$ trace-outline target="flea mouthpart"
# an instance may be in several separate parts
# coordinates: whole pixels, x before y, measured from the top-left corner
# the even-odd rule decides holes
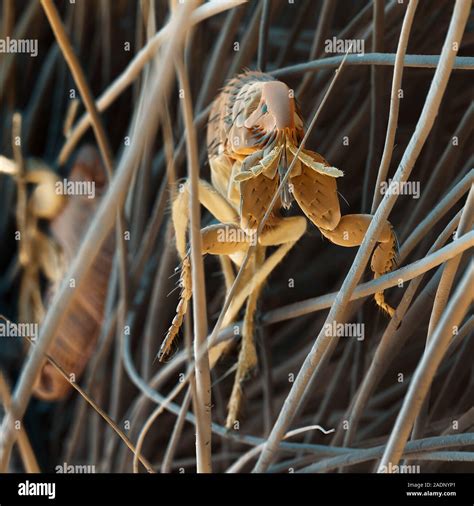
[[[287,210],[291,207],[293,198],[290,190],[288,182],[285,182],[281,190],[280,195],[282,207]],[[280,172],[280,184],[283,179],[284,175],[284,173]]]
[[[287,180],[283,185],[280,192],[281,204],[284,209],[288,210],[291,206],[293,197]],[[278,167],[278,171],[281,185],[283,180],[288,169],[288,166],[286,152],[286,139],[285,141],[285,145],[281,155]]]

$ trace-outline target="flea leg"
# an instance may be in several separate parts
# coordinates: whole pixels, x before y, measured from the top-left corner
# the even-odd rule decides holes
[[[257,363],[257,356],[254,335],[254,325],[258,299],[263,285],[261,282],[249,295],[247,301],[243,323],[241,348],[239,354],[237,368],[232,391],[228,406],[228,413],[226,423],[226,428],[232,428],[239,414],[243,394],[242,383],[247,377],[250,371],[256,367]],[[254,273],[258,272],[259,266],[263,263],[266,248],[258,246],[256,254],[251,260],[252,264],[249,269]]]
[[[190,260],[188,255],[186,234],[189,222],[189,182],[187,179],[178,189],[172,208],[172,220],[175,232],[176,245],[181,261],[181,272],[179,282],[181,289],[180,299],[177,306],[176,314],[161,346],[157,357],[161,360],[168,356],[173,342],[182,324],[187,307],[192,295],[191,270]],[[236,211],[218,191],[205,181],[199,179],[198,194],[200,203],[219,220],[228,223],[219,225],[226,228],[229,236],[236,235],[236,228],[241,229],[232,223],[238,222],[238,215]],[[224,254],[243,251],[243,246],[231,243],[219,242],[217,236],[218,228],[208,227],[202,230],[203,238],[202,243],[203,253]]]
[[[373,217],[374,216],[362,214],[344,215],[335,228],[331,230],[320,228],[323,235],[336,244],[347,247],[357,246],[361,244]],[[395,263],[396,251],[396,238],[390,223],[386,222],[379,238],[371,260],[371,268],[374,273],[375,279],[388,272],[392,269]],[[383,292],[375,293],[375,300],[378,305],[392,317],[394,309],[385,302]]]
[[[227,311],[222,324],[224,327],[230,324],[234,319],[247,298],[256,288],[264,283],[268,277],[285,256],[306,231],[307,220],[303,217],[290,217],[288,218],[282,218],[280,222],[274,227],[268,229],[263,232],[259,239],[259,245],[264,246],[276,246],[281,245],[272,255],[265,260],[255,273],[247,269],[241,283],[242,288],[237,291]],[[209,351],[209,357],[212,368],[218,360],[228,349],[230,345],[228,342],[221,342],[212,347]]]
[[[230,223],[212,225],[201,230],[202,240],[202,254],[228,255],[245,252],[249,246],[245,232],[237,225]],[[181,287],[181,292],[180,299],[177,306],[176,314],[161,346],[158,356],[160,361],[169,355],[174,340],[181,326],[190,300],[192,295],[191,266],[189,256],[184,248],[182,255],[182,260],[181,273],[179,283]]]
[[[290,217],[281,219],[277,226],[264,230],[259,239],[259,245],[264,246],[280,246],[270,257],[266,259],[252,278],[236,295],[229,310],[229,315],[233,318],[254,287],[264,283],[271,273],[306,231],[307,222],[304,217]]]
[[[281,220],[277,226],[267,230],[260,237],[255,256],[249,261],[253,262],[247,267],[253,272],[250,280],[236,296],[233,303],[240,307],[240,303],[247,299],[247,303],[242,330],[242,340],[237,369],[232,392],[228,407],[228,415],[225,427],[232,428],[239,414],[242,397],[242,384],[250,372],[257,364],[257,357],[254,336],[254,323],[258,297],[265,281],[275,267],[279,264],[286,254],[296,243],[305,232],[307,223],[304,217],[289,217]],[[264,259],[266,246],[276,246],[281,245],[279,249],[266,260]],[[225,348],[224,344],[219,351],[217,346],[210,350],[211,363],[215,363],[218,352],[222,353]]]
[[[189,181],[187,180],[179,186],[177,194],[172,206],[172,219],[175,231],[177,248],[181,258],[184,259],[187,249],[186,233],[189,220]],[[222,195],[206,181],[199,180],[198,192],[200,203],[219,221],[225,223],[236,223],[238,220],[238,215],[236,211]]]

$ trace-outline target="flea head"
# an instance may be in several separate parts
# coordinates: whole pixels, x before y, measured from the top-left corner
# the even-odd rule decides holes
[[[262,129],[268,133],[276,130],[281,131],[288,129],[293,130],[295,127],[294,113],[295,115],[295,102],[291,91],[285,83],[278,81],[263,82],[262,84],[259,104],[254,112],[245,120],[245,128],[257,128]]]
[[[302,134],[303,123],[297,110],[293,90],[288,87],[285,83],[278,81],[269,81],[260,83],[258,97],[259,95],[259,101],[257,106],[246,119],[243,126],[255,133],[262,138],[262,144],[269,145],[288,137],[294,142],[298,141]]]

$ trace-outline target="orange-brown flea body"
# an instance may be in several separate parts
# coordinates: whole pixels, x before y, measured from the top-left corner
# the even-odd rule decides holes
[[[114,250],[114,238],[112,233],[107,239],[80,287],[71,287],[75,294],[63,318],[58,331],[47,353],[76,381],[79,380],[95,348],[104,315],[104,306]],[[84,195],[68,196],[68,201],[61,213],[50,223],[51,234],[62,250],[66,267],[70,264],[78,250],[81,242],[99,204],[105,185],[105,174],[96,150],[88,145],[79,151],[70,175],[68,181],[78,181],[95,182],[95,198]],[[64,399],[72,391],[69,384],[50,362],[46,362],[35,385],[34,392],[37,397],[51,401]],[[50,301],[55,288],[51,287],[47,296]]]

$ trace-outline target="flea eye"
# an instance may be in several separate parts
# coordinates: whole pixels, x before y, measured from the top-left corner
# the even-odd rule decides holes
[[[265,104],[263,105],[262,106],[262,114],[263,114],[267,113],[268,109],[267,105]]]

